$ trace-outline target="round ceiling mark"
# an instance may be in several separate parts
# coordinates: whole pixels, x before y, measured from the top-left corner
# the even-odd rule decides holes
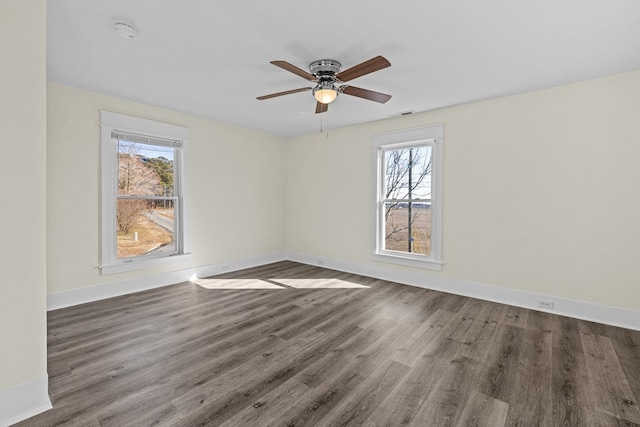
[[[137,28],[132,24],[128,22],[124,21],[116,21],[114,24],[114,29],[118,34],[124,38],[133,39],[137,34]]]

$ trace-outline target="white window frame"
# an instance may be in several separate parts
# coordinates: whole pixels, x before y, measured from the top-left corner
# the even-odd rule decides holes
[[[189,133],[189,128],[111,112],[101,111],[101,245],[101,261],[100,270],[103,275],[156,267],[169,263],[189,261],[190,255],[188,185],[187,185]],[[120,132],[148,136],[154,138],[181,141],[180,155],[173,161],[177,163],[175,169],[179,176],[177,182],[176,195],[180,200],[176,214],[176,224],[177,230],[173,235],[182,242],[175,242],[179,252],[172,254],[163,254],[153,257],[146,256],[125,258],[118,258],[116,254],[117,245],[116,238],[116,205],[118,170],[117,158],[118,148],[112,137],[113,132]]]
[[[372,136],[372,212],[373,216],[372,245],[371,259],[378,261],[442,271],[442,180],[443,158],[444,124],[435,124],[427,126],[377,134]],[[394,251],[384,250],[384,236],[385,232],[383,191],[385,183],[385,176],[383,152],[388,149],[402,148],[427,145],[432,146],[431,199],[431,252],[430,256]]]

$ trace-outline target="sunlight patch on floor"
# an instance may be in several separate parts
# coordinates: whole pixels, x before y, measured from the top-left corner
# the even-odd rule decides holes
[[[298,289],[324,289],[328,288],[337,289],[348,289],[369,288],[369,286],[364,285],[339,279],[328,279],[324,278],[314,279],[282,279],[274,278],[270,281]]]
[[[206,289],[285,289],[284,287],[259,279],[197,279],[197,278],[190,281]]]

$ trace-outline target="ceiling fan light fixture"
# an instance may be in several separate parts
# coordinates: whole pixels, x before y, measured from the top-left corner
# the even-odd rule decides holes
[[[338,91],[335,87],[331,82],[326,81],[324,82],[320,82],[313,90],[313,94],[316,100],[320,103],[324,104],[328,104],[334,101],[338,95]]]
[[[324,59],[315,61],[309,64],[309,73],[283,60],[271,61],[271,64],[311,82],[317,83],[315,87],[306,87],[279,92],[257,97],[258,101],[311,90],[316,102],[316,114],[328,112],[328,105],[334,101],[340,93],[383,104],[390,100],[390,95],[349,85],[344,85],[343,83],[385,68],[391,65],[387,59],[379,55],[349,68],[343,71],[340,62],[332,59]]]

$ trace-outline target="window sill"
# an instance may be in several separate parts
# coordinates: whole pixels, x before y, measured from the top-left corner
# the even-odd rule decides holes
[[[441,262],[416,256],[386,253],[375,253],[370,256],[375,261],[389,263],[413,267],[428,269],[437,271],[441,271],[443,263]]]
[[[136,259],[132,259],[127,262],[122,261],[107,265],[103,265],[100,267],[101,275],[106,275],[132,271],[152,268],[174,263],[186,262],[191,259],[191,254],[186,254],[169,256],[154,258]]]

